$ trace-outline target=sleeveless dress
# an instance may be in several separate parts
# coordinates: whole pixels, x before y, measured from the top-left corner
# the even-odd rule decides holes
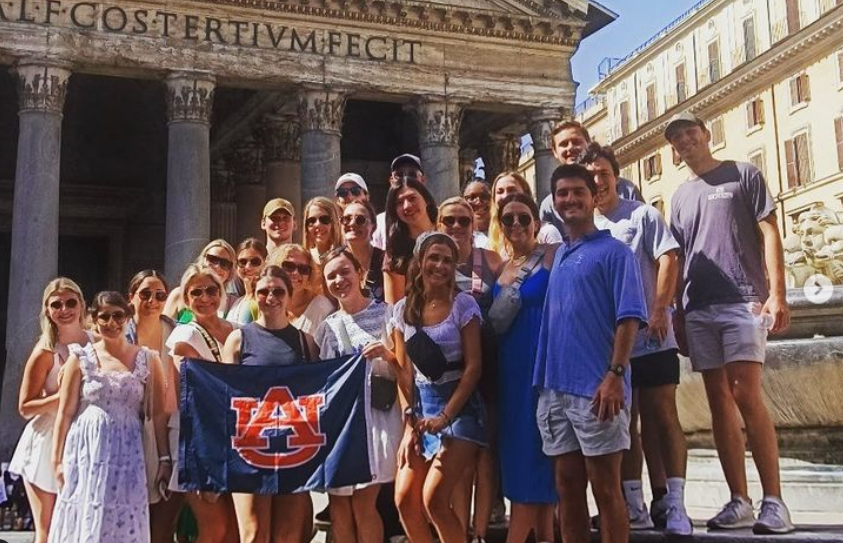
[[[553,461],[542,452],[542,444],[536,420],[537,393],[532,384],[537,339],[550,272],[542,266],[523,282],[520,290],[522,305],[509,330],[499,337],[498,402],[499,429],[498,442],[501,465],[503,494],[509,500],[518,503],[549,504],[556,503],[558,499],[554,484]],[[501,286],[495,282],[493,291],[495,298],[500,294]]]
[[[289,325],[287,326],[296,332],[295,339],[302,354],[292,347],[283,336],[282,332],[288,330],[269,330],[254,321],[240,328],[241,336],[240,364],[250,366],[265,366],[288,365],[309,362],[312,356],[307,351],[307,345],[302,332]]]
[[[82,348],[75,344],[69,348],[79,359],[82,376],[79,408],[67,434],[63,460],[65,485],[58,495],[49,535],[49,543],[81,542],[90,543],[146,543],[150,542],[146,478],[142,438],[142,409],[145,384],[149,375],[149,351],[143,347],[138,353],[133,372],[104,371],[100,369],[97,356],[91,343]]]

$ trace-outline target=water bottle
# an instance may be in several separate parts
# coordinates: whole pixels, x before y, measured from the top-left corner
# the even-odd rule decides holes
[[[761,313],[762,304],[758,302],[751,302],[747,305],[749,310],[753,316],[754,321],[756,325],[769,331],[773,328],[775,321],[773,315],[766,313]]]

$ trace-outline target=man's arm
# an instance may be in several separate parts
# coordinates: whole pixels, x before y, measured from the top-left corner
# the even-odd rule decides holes
[[[758,224],[762,237],[765,264],[769,283],[769,296],[761,311],[774,317],[774,324],[770,331],[775,334],[786,329],[790,323],[790,315],[786,299],[786,294],[783,249],[782,242],[776,220],[776,215],[771,213],[761,220]]]
[[[662,343],[667,335],[668,322],[667,313],[668,308],[673,302],[675,296],[678,273],[678,259],[676,250],[670,250],[663,254],[657,259],[658,267],[656,286],[656,296],[653,307],[649,316],[648,327],[648,333],[651,337],[655,337]]]
[[[608,371],[593,397],[594,411],[600,421],[612,420],[620,412],[624,405],[624,377]],[[628,373],[630,356],[635,342],[640,322],[638,318],[624,318],[617,325],[615,330],[611,362],[611,366],[622,366]]]

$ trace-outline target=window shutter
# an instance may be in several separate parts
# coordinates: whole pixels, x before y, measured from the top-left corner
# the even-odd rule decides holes
[[[843,117],[837,117],[834,122],[835,126],[836,146],[837,150],[838,166],[841,171],[843,171]]]
[[[658,153],[654,156],[655,162],[655,174],[657,175],[661,175],[662,171],[661,157],[660,153]]]
[[[791,102],[791,107],[796,106],[799,102],[799,87],[798,78],[794,78],[789,81]]]
[[[643,163],[644,169],[644,175],[645,179],[649,179],[652,177],[651,172],[651,166],[649,157],[645,159],[644,159]]]
[[[796,154],[794,140],[785,140],[785,146],[786,168],[787,174],[788,188],[793,188],[799,185],[798,176],[798,172],[796,166]]]
[[[837,56],[838,72],[838,82],[843,83],[843,52],[839,52]]]
[[[753,101],[746,104],[746,124],[748,129],[749,129],[755,126],[755,102]]]
[[[799,182],[803,185],[809,183],[813,180],[810,157],[810,152],[807,134],[802,133],[796,136],[794,139],[796,155],[796,163],[799,176]]]
[[[800,86],[802,102],[806,102],[810,101],[811,97],[810,90],[809,78],[808,74],[802,74],[800,77]]]
[[[685,64],[684,62],[676,66],[676,78],[677,102],[683,102],[687,97]],[[841,55],[841,74],[843,74],[843,55]],[[843,81],[843,75],[841,75],[841,81]]]
[[[763,100],[759,98],[755,102],[757,109],[756,117],[758,124],[763,124],[765,121],[765,117],[764,104]]]

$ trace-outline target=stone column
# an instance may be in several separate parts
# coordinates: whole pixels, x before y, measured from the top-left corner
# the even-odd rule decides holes
[[[235,201],[236,195],[236,189],[233,178],[224,159],[218,159],[213,162],[211,173],[211,210],[210,237],[214,239],[221,238],[231,243],[237,243],[237,209]]]
[[[194,260],[210,239],[210,156],[209,143],[210,121],[215,83],[213,75],[202,73],[175,72],[166,77],[168,137],[166,220],[165,249],[165,274],[175,281],[179,279],[187,265]]]
[[[448,198],[459,194],[460,167],[459,162],[459,135],[463,112],[462,104],[454,99],[425,97],[415,104],[415,110],[419,131],[420,157],[427,180],[427,186],[438,203]]]
[[[264,168],[264,181],[266,185],[267,200],[278,197],[284,198],[293,203],[297,210],[301,210],[302,203],[301,175],[302,171],[301,162],[301,136],[299,120],[297,114],[271,114],[264,117],[258,132],[259,138],[263,144]]]
[[[39,333],[39,316],[42,309],[43,288],[58,274],[59,200],[62,114],[70,72],[65,66],[22,62],[16,66],[19,107],[19,130],[13,204],[11,250],[6,337],[6,361],[0,410],[0,459],[8,462],[24,423],[17,410],[18,395],[25,363]]]
[[[262,211],[267,199],[267,189],[263,181],[262,148],[254,138],[248,137],[233,149],[227,161],[233,175],[236,188],[237,222],[237,230],[236,244],[248,237],[255,237],[263,241],[265,236],[260,227]]]
[[[305,87],[300,91],[298,107],[301,135],[301,199],[303,204],[316,196],[332,197],[335,182],[341,173],[341,134],[346,98],[345,91],[323,87]]]
[[[459,150],[459,156],[460,184],[461,191],[468,184],[474,180],[475,168],[475,163],[477,156],[477,149],[471,148],[463,148]]]
[[[491,184],[496,177],[501,173],[505,171],[513,171],[517,169],[521,154],[519,138],[514,134],[500,133],[498,134],[490,134],[485,143],[482,155],[484,163],[487,182]]]
[[[531,113],[528,117],[528,127],[533,143],[536,176],[535,187],[537,200],[541,202],[550,192],[550,177],[559,163],[552,153],[552,147],[551,134],[555,123],[563,117],[559,109],[543,109]]]

